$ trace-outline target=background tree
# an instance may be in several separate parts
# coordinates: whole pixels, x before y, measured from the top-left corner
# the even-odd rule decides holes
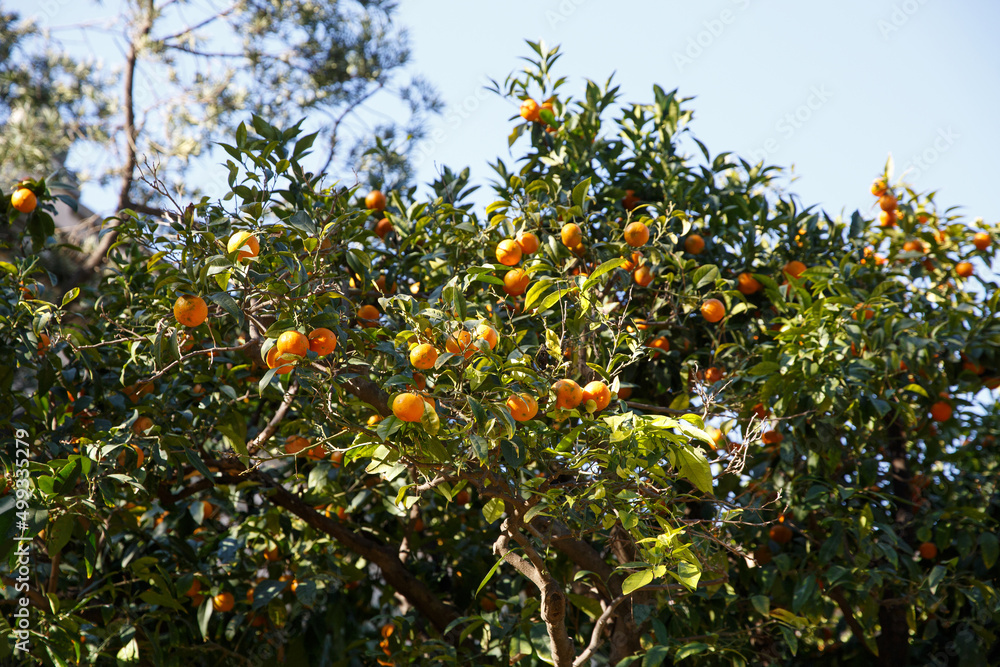
[[[0,499],[0,533],[36,535],[28,596],[40,628],[30,635],[40,659],[211,664],[633,664],[858,664],[996,660],[996,475],[997,298],[990,268],[998,227],[936,208],[933,197],[892,182],[890,167],[872,186],[882,213],[841,219],[806,207],[773,186],[780,170],[710,153],[691,133],[684,99],[655,87],[649,104],[621,104],[614,87],[588,82],[575,100],[552,71],[559,54],[532,43],[533,63],[497,90],[523,101],[510,141],[526,143],[516,168],[496,162],[495,201],[481,213],[468,204],[470,173],[444,170],[427,202],[407,190],[334,189],[302,165],[316,137],[256,117],[226,144],[229,193],[220,201],[185,201],[166,219],[125,210],[100,281],[52,301],[26,238],[3,268],[2,353],[4,413],[30,444],[31,464],[4,458],[15,491]],[[53,206],[43,185],[32,184],[40,208],[22,190],[2,199],[15,225]]]

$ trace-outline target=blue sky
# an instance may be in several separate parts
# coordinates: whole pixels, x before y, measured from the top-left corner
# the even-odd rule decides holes
[[[509,154],[506,142],[515,105],[480,91],[489,78],[501,80],[529,54],[525,38],[561,45],[560,73],[571,78],[564,90],[580,95],[584,78],[602,81],[613,73],[626,101],[649,102],[653,83],[695,98],[693,132],[714,152],[731,151],[793,168],[797,179],[789,188],[807,203],[818,203],[832,213],[872,206],[868,186],[892,153],[898,175],[909,165],[909,180],[919,189],[939,190],[939,205],[963,205],[966,215],[994,220],[1000,215],[992,159],[1000,150],[1000,133],[994,116],[1000,105],[1000,45],[993,32],[1000,23],[1000,2],[981,0],[947,3],[941,0],[803,2],[748,0],[598,2],[594,0],[509,1],[500,3],[417,0],[401,2],[400,21],[410,29],[416,70],[425,72],[440,90],[449,110],[431,123],[441,141],[432,142],[418,172],[420,182],[430,181],[440,165],[469,166],[482,184],[492,177],[486,162]]]
[[[602,82],[613,73],[626,101],[649,102],[654,83],[693,97],[694,132],[714,153],[727,151],[793,168],[797,180],[789,187],[808,204],[820,203],[830,213],[872,206],[867,188],[891,152],[899,173],[909,166],[909,180],[919,189],[938,189],[940,205],[962,205],[965,214],[993,221],[1000,217],[991,158],[1000,152],[1000,134],[994,117],[1000,105],[1000,44],[993,33],[1000,20],[1000,4],[993,0],[923,0],[794,2],[790,0],[618,0],[508,0],[504,3],[402,0],[397,19],[410,30],[413,68],[436,85],[447,105],[443,116],[432,118],[418,173],[418,183],[430,182],[442,165],[472,168],[474,180],[485,186],[493,175],[487,164],[500,156],[510,163],[507,140],[517,105],[483,90],[490,78],[501,80],[530,53],[525,38],[562,46],[559,73],[570,78],[563,91],[580,94],[585,77]],[[14,1],[3,5],[38,18],[43,27],[115,16],[121,0],[95,4],[78,0]],[[121,62],[113,40],[74,40],[76,47]],[[99,207],[105,193],[93,190],[90,203]],[[485,187],[476,198],[483,203],[490,197]],[[205,6],[207,0],[193,0],[192,6]]]

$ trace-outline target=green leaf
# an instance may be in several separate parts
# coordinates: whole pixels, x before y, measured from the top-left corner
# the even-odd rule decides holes
[[[684,658],[705,652],[709,647],[708,645],[700,642],[696,642],[687,644],[680,648],[674,656],[674,662],[678,662]]]
[[[982,551],[982,556],[986,569],[991,569],[996,562],[1000,553],[1000,545],[997,536],[991,532],[982,532],[977,540]]]
[[[927,580],[928,587],[932,594],[936,594],[936,591],[940,583],[944,578],[948,570],[943,565],[936,565],[932,570]]]
[[[485,519],[491,524],[501,518],[505,510],[504,504],[499,498],[491,498],[484,506],[482,511]]]
[[[654,579],[654,575],[652,569],[646,569],[629,575],[624,581],[622,585],[622,594],[627,595],[636,590],[651,583]]]
[[[745,372],[746,377],[765,376],[769,376],[780,371],[781,367],[777,362],[760,362]]]
[[[119,665],[135,664],[139,662],[139,647],[136,638],[134,637],[120,649],[116,656],[116,664]]]
[[[221,306],[229,315],[235,319],[239,327],[243,327],[243,314],[240,310],[238,305],[234,299],[226,292],[219,292],[209,295],[209,299]]]
[[[625,257],[614,258],[603,263],[595,269],[584,283],[582,287],[583,292],[587,290],[595,284],[600,277],[617,268],[629,261]]]
[[[80,287],[74,287],[66,293],[63,297],[61,302],[61,306],[64,307],[69,303],[76,299],[80,292]]]
[[[553,293],[547,296],[541,303],[538,308],[538,312],[542,312],[554,305],[564,296],[573,290],[575,288],[566,288]]]
[[[504,562],[504,558],[500,557],[481,582],[475,593],[474,597],[478,597],[479,593],[492,577],[498,569],[500,565]]]
[[[591,184],[591,180],[589,177],[573,188],[571,199],[574,205],[580,207],[585,213],[586,211],[585,205],[587,194]]]
[[[692,281],[696,289],[711,285],[720,277],[718,268],[714,265],[703,265],[697,269],[692,277]]]
[[[678,448],[678,465],[680,474],[689,480],[703,493],[712,493],[713,482],[709,463],[702,453],[694,448],[682,446]]]
[[[550,278],[542,278],[533,284],[528,290],[526,294],[523,308],[523,312],[528,312],[537,299],[551,286],[554,280]]]
[[[697,565],[683,560],[678,563],[677,570],[677,577],[679,581],[691,590],[696,589],[702,573],[701,569]]]
[[[670,648],[666,646],[658,645],[649,649],[643,658],[642,667],[659,667],[670,654]]]
[[[769,617],[770,613],[770,607],[769,605],[770,601],[769,597],[762,595],[756,595],[751,597],[751,602],[755,610],[764,617]]]

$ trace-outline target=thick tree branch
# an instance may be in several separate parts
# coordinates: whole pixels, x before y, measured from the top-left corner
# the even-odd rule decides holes
[[[287,490],[268,475],[260,470],[249,470],[236,460],[216,460],[205,462],[225,470],[216,481],[229,484],[243,482],[249,479],[259,482],[270,491],[265,495],[269,501],[297,516],[314,528],[333,537],[346,548],[377,566],[388,584],[394,587],[442,633],[452,621],[458,617],[456,611],[442,600],[403,565],[394,549],[378,542],[368,536],[351,530],[340,521],[327,517]]]
[[[287,413],[299,388],[299,384],[292,382],[283,397],[283,400],[266,426],[256,437],[247,444],[248,453],[252,455],[262,447],[274,434]]]

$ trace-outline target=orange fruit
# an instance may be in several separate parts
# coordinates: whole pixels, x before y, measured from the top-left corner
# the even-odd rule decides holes
[[[646,344],[647,347],[654,348],[660,350],[664,352],[669,352],[670,348],[670,344],[668,339],[664,336],[660,336],[650,341]]]
[[[886,178],[884,177],[877,177],[873,182],[871,186],[871,193],[877,197],[881,197],[886,191],[888,186]]]
[[[918,240],[911,240],[903,243],[903,250],[907,252],[914,252],[921,253],[925,252],[925,248],[923,243]]]
[[[974,271],[973,265],[970,262],[964,261],[956,264],[955,268],[956,272],[960,277],[967,278],[973,275]]]
[[[586,404],[588,401],[593,400],[596,405],[594,412],[600,411],[607,407],[611,399],[611,393],[608,387],[604,382],[595,380],[585,385],[582,391],[582,403]]]
[[[952,406],[947,402],[942,400],[934,403],[930,409],[931,418],[935,421],[940,422],[944,422],[951,418],[953,411]]]
[[[539,121],[541,108],[535,100],[531,98],[527,98],[521,102],[519,112],[521,117],[528,122],[535,122]]]
[[[572,409],[577,407],[583,400],[583,390],[576,382],[571,379],[560,379],[552,385],[552,390],[555,394],[557,407],[565,409]]]
[[[622,204],[625,209],[630,211],[636,207],[640,201],[640,197],[636,196],[634,190],[626,190],[626,195],[622,200]]]
[[[474,334],[477,339],[482,339],[486,340],[488,345],[491,350],[495,348],[498,342],[498,333],[494,328],[484,323],[478,325],[475,330]]]
[[[705,248],[705,240],[699,234],[691,234],[684,240],[684,247],[685,251],[693,255],[697,255],[703,252]]]
[[[792,260],[783,267],[783,272],[788,276],[795,278],[799,278],[806,270],[806,266],[801,262],[797,260]]]
[[[365,204],[367,209],[372,210],[383,211],[386,206],[386,197],[380,190],[372,190],[366,195]]]
[[[618,398],[622,400],[626,400],[631,397],[633,389],[629,386],[620,386],[620,387],[617,393]]]
[[[331,353],[337,348],[337,339],[335,334],[330,330],[326,328],[318,328],[313,330],[308,334],[309,348],[311,350],[321,357]]]
[[[504,292],[511,296],[519,296],[525,292],[530,281],[530,276],[523,269],[512,269],[505,274],[504,279]]]
[[[50,339],[49,335],[43,332],[38,335],[37,353],[40,355],[44,355],[50,347]]]
[[[789,527],[783,524],[778,524],[771,527],[769,531],[769,535],[771,539],[779,544],[787,544],[793,537],[793,532]]]
[[[897,213],[895,210],[885,211],[884,210],[879,213],[880,222],[882,227],[894,227],[897,221]]]
[[[713,384],[723,379],[725,375],[724,369],[717,367],[710,367],[704,371],[704,376],[705,382],[709,384]]]
[[[475,352],[475,348],[471,346],[472,340],[472,336],[467,330],[462,330],[450,336],[446,342],[446,351],[455,354],[462,354],[467,359],[471,357]]]
[[[310,440],[304,437],[297,435],[291,435],[286,438],[285,445],[286,454],[294,456],[299,454],[301,452],[310,448],[311,444]]]
[[[413,376],[415,386],[419,390],[424,390],[426,387],[426,379],[424,375],[420,373],[414,373]],[[435,349],[435,355],[437,352]]]
[[[266,550],[264,555],[266,560],[269,562],[274,562],[278,561],[280,557],[280,553],[278,547],[273,547],[273,548]]]
[[[364,325],[371,326],[378,323],[380,312],[375,306],[368,304],[361,306],[358,310],[357,315],[359,322]]]
[[[316,445],[307,450],[307,455],[310,459],[315,460],[321,460],[326,457],[326,452],[325,448],[321,445]]]
[[[218,612],[230,612],[234,607],[235,601],[233,595],[228,592],[224,592],[218,594],[212,598],[213,609]]]
[[[268,368],[277,368],[276,374],[281,375],[288,374],[293,370],[293,366],[286,363],[289,360],[283,357],[279,361],[279,354],[276,346],[271,348],[268,352],[265,360]],[[278,367],[280,362],[282,365]]]
[[[743,294],[748,296],[762,290],[762,284],[758,281],[749,273],[743,271],[737,278],[737,289]]]
[[[332,467],[337,468],[341,467],[342,463],[343,463],[344,453],[343,451],[338,450],[334,451],[330,454],[330,458]]]
[[[393,224],[386,218],[382,218],[376,223],[374,231],[383,241],[389,233],[393,231]]]
[[[506,406],[512,417],[515,421],[522,422],[528,421],[532,419],[537,415],[538,407],[536,400],[529,394],[525,393],[511,395],[506,402]]]
[[[779,431],[769,430],[763,433],[761,437],[762,441],[765,445],[775,445],[780,444],[783,440],[783,436]]]
[[[654,280],[654,275],[650,268],[644,265],[636,269],[633,275],[633,279],[635,283],[642,287],[648,286]]]
[[[289,330],[282,333],[279,337],[275,346],[280,356],[291,355],[299,357],[305,357],[310,346],[308,337],[298,331],[293,330]]]
[[[522,259],[522,250],[515,240],[505,239],[497,245],[495,254],[498,262],[506,266],[514,266]]]
[[[415,346],[410,352],[409,358],[412,365],[416,368],[424,370],[432,368],[437,360],[438,356],[438,351],[434,346],[428,343],[423,343]]]
[[[766,419],[770,415],[770,411],[764,407],[762,403],[757,403],[752,409],[752,410],[758,419]]]
[[[140,435],[153,426],[153,420],[147,416],[139,416],[133,424],[132,430],[136,435]]]
[[[198,579],[194,579],[191,585],[184,595],[188,597],[193,597],[198,594],[201,588],[201,583]]]
[[[190,327],[196,327],[203,323],[207,318],[207,306],[205,302],[201,297],[183,294],[177,298],[173,307],[173,311],[175,318],[180,324]]]
[[[238,261],[258,256],[259,250],[259,242],[257,237],[246,231],[238,231],[231,236],[227,245],[227,253],[231,254],[239,250]]]
[[[976,248],[980,251],[985,251],[990,246],[992,241],[991,237],[988,233],[980,232],[974,235],[973,242]]]
[[[136,457],[136,468],[142,467],[145,456],[143,450],[136,445],[131,445]],[[117,460],[119,467],[125,467],[127,460],[126,451],[123,450],[118,456]],[[135,431],[135,427],[141,419],[150,419],[147,417],[140,417],[133,426],[133,430],[137,433],[141,431]],[[146,428],[152,427],[152,422],[151,419]]]
[[[938,550],[936,546],[933,542],[924,542],[919,546],[918,551],[922,559],[932,560],[936,558],[938,554]]]
[[[11,204],[13,208],[22,213],[28,214],[34,211],[37,205],[37,198],[35,194],[27,188],[18,188],[11,196]]]
[[[863,314],[864,320],[870,320],[874,317],[874,313],[873,309],[869,308],[863,308]],[[856,321],[859,319],[859,312],[862,308],[864,304],[858,304],[853,311],[851,315],[852,319]]]
[[[419,394],[412,392],[398,394],[392,401],[391,409],[396,417],[405,422],[419,422],[424,414],[424,401]]]
[[[719,322],[725,315],[725,307],[723,303],[717,299],[712,298],[705,301],[701,306],[701,313],[706,320],[712,323]]]
[[[572,249],[582,244],[582,232],[580,227],[575,223],[566,223],[561,229],[561,239],[563,244],[567,247]]]
[[[879,198],[879,206],[884,211],[896,210],[898,201],[894,194],[890,192],[884,192]]]
[[[459,505],[467,505],[470,500],[470,496],[467,490],[463,489],[454,496],[454,502]]]
[[[644,223],[636,221],[627,225],[624,231],[624,237],[627,244],[633,247],[640,247],[648,241],[650,236],[649,229]]]
[[[523,254],[532,254],[538,250],[540,246],[540,242],[538,238],[534,233],[521,231],[516,237],[515,240]]]

